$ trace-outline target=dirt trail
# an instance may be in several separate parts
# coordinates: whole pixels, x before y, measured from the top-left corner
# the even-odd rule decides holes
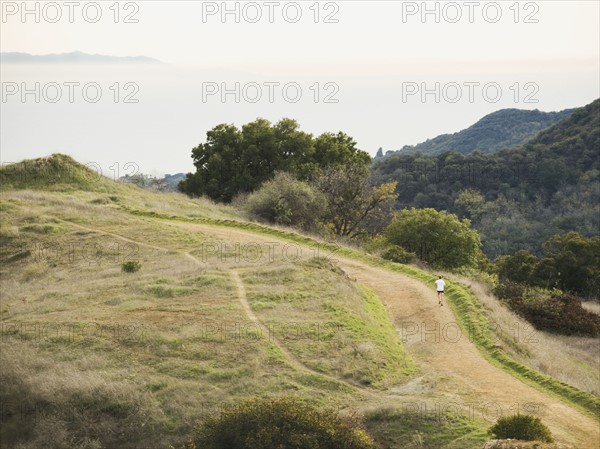
[[[293,354],[291,354],[287,348],[277,340],[270,336],[271,334],[268,329],[258,318],[253,312],[249,303],[248,302],[244,285],[240,277],[238,272],[234,270],[229,270],[237,289],[239,301],[247,316],[253,323],[259,327],[263,335],[268,335],[270,340],[275,344],[285,357],[288,364],[295,369],[302,371],[304,370],[309,371],[314,374],[320,375],[321,374],[310,369],[297,360]]]
[[[460,335],[454,314],[447,305],[440,307],[437,301],[434,286],[429,287],[407,276],[371,266],[367,264],[335,256],[336,261],[346,273],[371,289],[379,296],[385,305],[396,329],[405,340],[406,347],[426,376],[433,376],[437,382],[432,392],[444,398],[441,405],[449,403],[469,405],[475,403],[487,406],[484,413],[480,408],[476,417],[487,418],[515,413],[518,409],[525,414],[528,407],[534,405],[540,408],[534,412],[547,424],[558,441],[572,445],[576,449],[600,449],[600,423],[556,398],[523,383],[501,369],[490,364],[469,340],[469,335]],[[184,223],[177,223],[178,226],[238,242],[277,242],[277,237],[257,235],[245,230]],[[392,390],[401,398],[402,388]]]
[[[557,440],[571,444],[580,449],[600,449],[600,423],[556,399],[521,382],[506,372],[486,361],[475,346],[469,340],[469,336],[460,333],[454,316],[449,307],[439,307],[434,289],[403,275],[372,267],[365,264],[345,259],[338,259],[341,267],[351,276],[377,293],[386,306],[395,326],[406,340],[407,348],[426,372],[433,371],[445,379],[439,387],[443,390],[459,392],[465,405],[469,401],[495,404],[488,406],[486,416],[493,416],[499,409],[505,414],[514,413],[518,407],[521,411],[526,404],[538,404],[540,408],[537,413],[550,428]]]
[[[286,346],[272,336],[269,330],[254,313],[247,299],[245,288],[237,270],[229,270],[238,292],[238,298],[248,318],[261,329],[262,335],[268,335],[271,342],[274,343],[284,356],[288,364],[293,368],[300,371],[305,371],[317,376],[327,378],[335,382],[345,383],[353,388],[358,388],[357,386],[347,383],[340,379],[334,378],[314,370],[305,365],[300,361],[288,350]]]
[[[204,265],[201,261],[189,253],[186,252],[158,246],[134,240],[121,235],[100,229],[85,226],[75,223],[71,221],[65,220],[55,217],[58,220],[64,223],[77,228],[91,232],[98,233],[111,236],[120,239],[124,241],[160,251],[167,252],[173,252],[179,254],[183,256],[194,263],[195,265],[200,266]]]

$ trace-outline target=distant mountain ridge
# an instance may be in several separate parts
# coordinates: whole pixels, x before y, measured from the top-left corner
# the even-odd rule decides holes
[[[95,54],[89,54],[78,51],[56,54],[36,55],[19,52],[4,52],[0,53],[0,61],[3,63],[12,64],[35,63],[83,63],[88,64],[92,63],[113,64],[133,63],[136,64],[162,64],[162,62],[156,59],[144,56],[128,56],[124,57]]]
[[[397,152],[387,152],[386,156],[399,153],[403,154],[420,153],[428,155],[435,155],[450,151],[465,154],[478,150],[485,153],[490,153],[524,144],[542,131],[567,118],[576,110],[568,109],[558,112],[544,112],[537,110],[503,109],[485,116],[470,127],[452,134],[444,134],[413,146],[405,146]]]

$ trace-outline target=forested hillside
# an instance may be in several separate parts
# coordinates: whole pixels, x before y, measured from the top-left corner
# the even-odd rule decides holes
[[[420,153],[428,155],[434,155],[449,151],[454,151],[458,153],[467,154],[477,150],[487,153],[493,152],[523,144],[547,128],[568,117],[573,113],[574,109],[569,109],[558,112],[544,112],[537,110],[503,109],[487,115],[470,127],[453,134],[444,134],[413,146],[404,146],[398,153],[402,154],[411,153]]]
[[[568,118],[546,130],[524,145],[490,154],[478,151],[465,155],[454,151],[432,156],[398,153],[376,162],[373,167],[373,183],[397,181],[397,208],[413,207],[422,208],[428,207],[452,212],[469,219],[480,233],[485,253],[491,258],[525,249],[540,255],[543,241],[558,233],[576,231],[585,236],[597,235],[599,223],[600,147],[600,100],[578,109]]]

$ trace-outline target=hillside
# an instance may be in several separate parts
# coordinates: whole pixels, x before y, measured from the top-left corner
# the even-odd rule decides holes
[[[447,210],[469,219],[481,235],[485,253],[491,258],[525,249],[540,254],[543,241],[560,232],[576,231],[588,237],[595,236],[600,225],[598,206],[600,199],[598,192],[600,165],[600,99],[575,111],[571,116],[546,130],[524,145],[488,154],[477,152],[465,155],[453,152],[432,156],[397,153],[373,164],[374,183],[398,181],[399,198],[397,207],[432,207],[439,210]]]
[[[463,154],[468,154],[474,151],[479,151],[485,153],[491,153],[506,148],[514,147],[525,143],[542,131],[568,117],[573,113],[574,109],[569,109],[558,112],[544,112],[537,110],[503,109],[487,115],[468,128],[452,134],[444,134],[413,146],[405,146],[397,152],[387,152],[386,157],[396,154],[405,154],[420,153],[426,155],[436,155],[448,151],[452,151]]]
[[[289,395],[319,406],[364,416],[365,427],[382,448],[480,449],[488,438],[487,429],[499,415],[524,410],[542,417],[559,442],[571,447],[592,447],[600,436],[597,418],[600,400],[583,386],[574,388],[511,359],[509,347],[520,353],[520,339],[495,339],[486,310],[461,280],[449,276],[448,307],[438,307],[433,294],[433,275],[411,266],[388,263],[357,250],[324,242],[284,229],[246,222],[233,208],[172,193],[161,194],[105,179],[88,180],[86,169],[68,156],[55,155],[0,169],[1,304],[0,398],[2,402],[1,447],[38,448],[165,448],[183,441],[197,421],[221,412],[247,398]],[[573,338],[568,357],[597,385],[593,362],[574,355],[574,348],[585,340]],[[122,271],[121,263],[130,260],[140,261],[141,269],[133,274]],[[50,174],[67,172],[78,173],[67,178]]]

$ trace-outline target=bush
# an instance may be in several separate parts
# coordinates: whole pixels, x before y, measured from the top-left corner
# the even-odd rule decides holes
[[[131,261],[126,261],[121,264],[122,271],[125,272],[131,273],[139,271],[141,268],[141,264],[139,261],[135,260],[129,260]]]
[[[230,410],[225,410],[218,416],[208,418],[194,428],[194,435],[182,449],[279,449],[283,448],[306,449],[374,449],[373,441],[358,424],[356,419],[343,419],[333,412],[322,411],[289,398],[273,400],[253,400],[245,402]]]
[[[288,173],[278,172],[272,180],[266,182],[257,190],[247,197],[245,208],[252,216],[257,217],[272,223],[295,226],[304,230],[313,230],[317,228],[324,211],[325,200],[322,194],[306,183],[296,179]]]
[[[538,329],[565,335],[574,335],[595,337],[600,336],[600,316],[583,308],[580,299],[572,294],[564,293],[559,290],[550,290],[539,288],[527,287],[520,284],[507,282],[499,284],[493,292],[500,298],[504,300],[511,309],[531,323]]]
[[[539,418],[529,415],[524,415],[518,414],[513,416],[502,417],[489,430],[495,437],[505,439],[517,439],[527,441],[553,442],[550,430],[543,424]]]
[[[412,262],[416,258],[416,254],[412,252],[408,251],[401,247],[396,245],[392,245],[386,250],[382,254],[383,258],[394,262],[406,264]]]
[[[390,225],[386,228],[384,235],[390,243],[404,248],[409,251],[414,252],[419,259],[428,263],[435,267],[453,270],[463,267],[476,267],[481,259],[481,244],[478,232],[471,229],[469,220],[459,220],[456,215],[437,211],[433,209],[413,209],[400,210]]]

